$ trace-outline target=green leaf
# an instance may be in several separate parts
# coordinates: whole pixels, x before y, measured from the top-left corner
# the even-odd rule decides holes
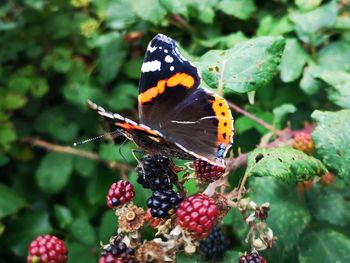
[[[36,172],[36,178],[38,186],[45,192],[50,193],[56,193],[60,191],[65,187],[69,180],[70,175],[73,169],[73,156],[65,154],[52,152],[46,155],[42,160]]]
[[[27,255],[29,243],[33,240],[39,235],[49,234],[52,230],[51,226],[49,222],[49,216],[47,212],[43,211],[39,211],[31,211],[21,215],[11,222],[6,229],[1,241],[2,247],[6,247],[10,248],[15,255],[23,257]]]
[[[25,202],[23,198],[16,193],[15,191],[3,184],[0,184],[0,194],[1,192],[0,199],[0,219],[9,215],[16,213],[17,211],[25,206]]]
[[[94,230],[87,217],[82,216],[74,220],[69,227],[69,231],[72,236],[77,240],[86,245],[96,245],[96,236]]]
[[[233,33],[225,36],[213,37],[206,39],[199,40],[199,44],[203,46],[203,47],[212,48],[216,47],[219,48],[230,48],[241,42],[247,41],[248,38],[240,31]]]
[[[121,0],[117,1],[109,1],[109,3],[105,11],[106,20],[109,27],[115,29],[123,29],[134,22],[135,18],[135,14],[132,9],[132,2],[127,0]]]
[[[60,205],[54,205],[54,212],[56,220],[57,221],[60,228],[64,229],[68,227],[68,226],[72,221],[73,220],[72,215],[70,211],[67,207]]]
[[[261,37],[241,43],[230,49],[226,50],[216,50],[210,51],[203,55],[198,63],[201,70],[203,79],[209,87],[214,89],[219,88],[224,88],[227,92],[231,91],[235,92],[244,93],[255,90],[266,85],[270,82],[274,75],[281,58],[285,43],[285,40],[281,37]]]
[[[320,176],[326,173],[328,171],[321,162],[313,157],[309,156],[302,152],[288,147],[279,147],[281,148],[261,149],[256,149],[248,155],[247,166],[247,171],[249,175],[261,177],[271,176],[277,178],[286,183],[296,183],[311,179],[315,176]]]
[[[108,99],[108,104],[110,109],[116,111],[120,111],[129,109],[133,109],[137,101],[138,94],[138,90],[136,86],[132,84],[128,83],[121,83],[115,88],[114,88],[109,100]]]
[[[135,172],[133,171],[128,174],[128,180],[134,185],[135,191],[135,196],[133,200],[133,201],[137,206],[144,207],[146,208],[146,204],[145,200],[146,200],[150,197],[152,193],[150,190],[143,188],[143,186],[137,182],[137,176]]]
[[[101,217],[101,223],[99,229],[99,240],[103,242],[104,243],[108,243],[109,240],[111,236],[116,234],[117,232],[117,218],[113,210],[107,210]]]
[[[296,112],[297,109],[296,108],[293,104],[283,104],[273,109],[273,113],[275,117],[275,122],[279,123],[280,122],[284,119],[286,115],[292,113]]]
[[[141,57],[133,59],[132,59],[126,62],[123,68],[123,73],[127,76],[133,79],[137,79],[138,80],[140,78],[141,66],[143,62],[143,58]]]
[[[254,12],[256,11],[256,7],[253,1],[254,0],[222,0],[219,4],[218,9],[225,13],[229,15],[232,15],[240,19],[245,20],[249,19]]]
[[[178,14],[182,15],[187,18],[189,14],[189,9],[188,11],[189,3],[192,1],[190,0],[159,0],[161,4],[166,10],[169,13],[174,14]]]
[[[63,92],[65,99],[73,104],[77,105],[84,109],[86,109],[86,104],[87,100],[98,100],[103,97],[101,90],[94,87],[90,85],[77,82],[72,82],[64,86],[63,91]]]
[[[135,147],[134,143],[130,142],[128,142],[122,145],[118,145],[108,144],[104,143],[100,144],[99,153],[100,157],[104,160],[109,162],[112,161],[131,162],[135,162],[135,160],[131,151],[136,148]]]
[[[317,122],[316,128],[312,135],[314,142],[315,140],[316,151],[325,165],[331,169],[336,171],[338,176],[350,184],[350,178],[349,174],[350,168],[350,139],[349,135],[350,125],[350,110],[343,110],[335,112],[319,111],[317,110],[312,113],[311,117]]]
[[[300,84],[300,88],[308,95],[314,95],[320,88],[322,83],[318,80],[314,79],[323,72],[323,68],[319,67],[314,64],[310,64],[309,66],[305,68],[302,79],[301,78]]]
[[[9,90],[23,94],[24,94],[28,91],[31,86],[31,83],[30,78],[16,75],[12,77],[9,82],[8,85]]]
[[[291,82],[299,78],[303,70],[305,64],[308,58],[308,57],[302,46],[300,44],[296,39],[292,38],[287,40],[286,45],[281,61],[279,68],[281,72],[281,78],[283,82]]]
[[[241,134],[253,128],[257,130],[260,134],[265,134],[269,131],[267,129],[246,116],[243,116],[238,118],[235,122],[235,127],[237,130],[237,132]],[[273,119],[273,115],[271,113],[267,112],[254,112],[254,115],[262,119],[268,123],[272,123]]]
[[[321,4],[322,0],[295,0],[295,4],[299,7],[298,8],[304,11],[308,11],[313,9],[317,7]]]
[[[100,78],[103,83],[108,83],[114,79],[117,76],[126,56],[126,52],[123,41],[120,35],[115,33],[111,33],[106,36],[100,36],[105,39],[101,41],[99,59],[99,68]]]
[[[158,0],[145,0],[143,1],[133,1],[132,4],[133,9],[136,15],[137,15],[142,19],[146,21],[150,22],[154,24],[160,24],[165,16],[166,15],[166,11],[163,7],[159,2]]]
[[[327,35],[323,33],[324,30],[331,27],[335,24],[337,15],[337,5],[336,1],[330,1],[329,3],[322,6],[316,9],[306,13],[300,12],[295,12],[290,15],[291,20],[295,23],[295,29],[297,33],[299,38],[304,42],[315,46],[321,44],[327,39]]]
[[[298,246],[299,258],[299,263],[312,263],[316,262],[331,263],[339,262],[340,263],[348,261],[349,257],[350,245],[350,241],[348,237],[334,230],[330,229],[324,229],[316,231],[310,228],[310,231],[306,232],[301,239]]]
[[[21,95],[13,93],[7,93],[0,96],[0,108],[4,109],[5,110],[15,110],[21,108],[26,104],[27,100],[27,98]]]
[[[72,65],[71,54],[71,50],[61,47],[55,47],[52,52],[44,57],[42,64],[43,69],[47,70],[50,68],[59,73],[66,73],[70,70]]]
[[[15,141],[17,137],[13,127],[12,123],[6,122],[8,123],[1,123],[0,136],[0,147],[6,149],[4,150],[8,150],[10,147],[11,143]]]
[[[288,251],[292,249],[294,245],[296,245],[301,235],[311,221],[311,216],[304,202],[298,199],[296,190],[274,178],[268,177],[259,178],[255,177],[249,179],[249,188],[251,192],[248,196],[255,202],[260,205],[266,202],[270,202],[270,208],[269,215],[267,219],[267,224],[278,238],[276,245],[271,252],[278,251],[279,253]],[[286,229],[293,229],[293,231],[286,231]]]
[[[200,21],[207,24],[212,24],[214,20],[215,15],[215,11],[214,11],[217,5],[217,1],[215,0],[203,0],[199,1],[189,1],[189,6],[190,10],[194,12],[191,17],[194,17]]]
[[[47,82],[46,79],[38,77],[39,78],[31,78],[31,85],[30,89],[33,96],[39,98],[43,96],[49,91],[49,87]]]
[[[0,167],[6,165],[10,160],[5,154],[0,153]]]
[[[95,263],[98,261],[96,253],[96,248],[92,248],[88,246],[75,242],[66,242],[67,248],[69,252],[68,257],[68,263]]]
[[[317,78],[322,80],[323,81],[327,84],[327,92],[329,100],[333,102],[337,105],[341,107],[349,109],[350,107],[350,74],[340,71],[325,71],[317,76]]]
[[[308,205],[313,215],[317,220],[330,223],[337,226],[346,227],[350,222],[350,201],[340,192],[338,188],[334,187],[334,183],[327,187],[322,186],[318,185],[314,185],[311,191],[307,191],[308,201]]]
[[[264,15],[260,21],[257,31],[256,35],[259,36],[276,36],[283,35],[290,32],[294,30],[294,26],[287,15],[281,16],[283,17],[278,17],[270,15]]]
[[[335,71],[337,70],[344,71],[350,71],[350,43],[339,41],[337,41],[323,47],[319,52],[317,57],[318,65],[324,69]]]

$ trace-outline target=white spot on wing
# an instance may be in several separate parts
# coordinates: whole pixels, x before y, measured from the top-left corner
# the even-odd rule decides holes
[[[168,54],[165,58],[165,62],[170,63],[172,63],[174,61],[173,57],[172,57],[169,55]]]
[[[157,60],[153,60],[153,61],[144,62],[141,68],[141,71],[144,72],[149,72],[160,71],[161,67],[161,62]]]
[[[154,52],[157,48],[156,46],[154,47],[153,48],[150,44],[147,49],[149,52],[150,50],[150,53]]]
[[[173,71],[174,70],[174,66],[171,66],[170,69],[170,71]]]
[[[166,53],[168,53],[168,50],[166,49],[163,51]]]

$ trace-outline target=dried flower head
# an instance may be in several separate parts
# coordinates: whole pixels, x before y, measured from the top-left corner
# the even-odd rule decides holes
[[[128,232],[133,232],[141,228],[144,223],[144,217],[145,213],[143,209],[134,205],[133,205],[123,210],[125,211],[121,214],[118,219],[119,221],[119,228],[121,231]]]
[[[138,262],[143,263],[151,262],[154,263],[161,263],[165,262],[165,253],[163,249],[160,245],[153,241],[151,241],[145,243],[138,248],[136,252],[136,258]]]

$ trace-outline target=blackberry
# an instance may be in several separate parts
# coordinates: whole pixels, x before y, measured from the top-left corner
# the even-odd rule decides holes
[[[171,189],[167,189],[169,190],[159,190],[153,192],[152,196],[148,199],[147,204],[148,207],[151,208],[151,215],[154,217],[162,218],[168,216],[170,216],[176,212],[176,211],[183,199],[180,193],[176,193]]]
[[[206,239],[201,241],[200,244],[200,248],[207,258],[210,259],[220,258],[224,253],[226,250],[226,242],[225,237],[221,229],[217,226],[215,226]]]
[[[112,262],[112,263],[116,262],[121,263],[134,263],[135,261],[135,253],[134,249],[133,249],[129,247],[122,241],[122,236],[118,236],[114,238],[113,237],[111,242],[103,247],[103,252],[102,250],[101,256],[99,260],[99,263]]]
[[[256,252],[252,252],[247,254],[247,253],[239,258],[239,263],[266,263],[266,260]]]
[[[199,179],[210,183],[215,181],[219,179],[225,172],[225,167],[224,167],[213,165],[205,161],[198,159],[193,162],[196,176]]]
[[[159,190],[172,189],[172,184],[176,179],[176,174],[172,170],[172,163],[169,158],[161,155],[145,155],[141,160],[141,161],[136,168],[136,170],[138,177],[137,182],[141,184],[144,188],[148,188],[152,190]]]

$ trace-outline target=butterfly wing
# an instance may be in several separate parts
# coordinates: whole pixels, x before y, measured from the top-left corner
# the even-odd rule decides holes
[[[188,153],[197,158],[203,159],[213,164],[224,165],[224,157],[232,143],[233,129],[233,120],[228,106],[225,100],[219,96],[203,88],[198,88],[201,80],[197,68],[187,60],[181,56],[176,47],[175,41],[163,35],[158,34],[149,44],[142,70],[139,92],[139,111],[141,123],[145,124],[155,130],[159,130],[166,139],[174,143],[183,151]]]

